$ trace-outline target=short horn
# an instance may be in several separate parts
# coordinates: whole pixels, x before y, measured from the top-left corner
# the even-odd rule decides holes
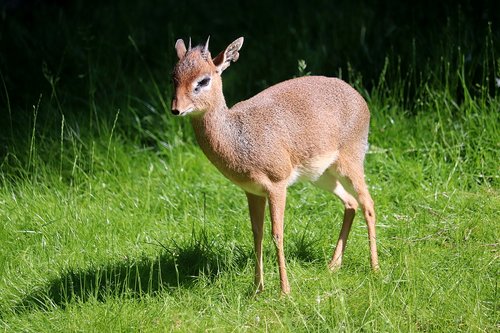
[[[208,38],[205,44],[203,51],[203,53],[208,53],[209,42],[210,40],[210,36],[208,36]]]
[[[191,49],[191,37],[189,37],[188,51],[192,50]]]

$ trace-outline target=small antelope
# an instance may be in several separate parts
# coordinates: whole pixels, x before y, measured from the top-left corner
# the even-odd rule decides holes
[[[221,73],[237,60],[244,40],[241,36],[213,59],[208,49],[208,39],[204,46],[186,47],[182,39],[177,40],[175,47],[179,60],[173,71],[173,80],[175,91],[172,103],[172,114],[177,115],[189,115],[199,144],[204,153],[222,174],[245,191],[249,207],[256,256],[255,277],[256,293],[264,289],[262,248],[263,228],[266,202],[269,202],[272,227],[272,237],[276,247],[282,293],[288,294],[290,290],[285,263],[283,235],[284,216],[287,187],[299,180],[307,180],[339,197],[345,207],[342,228],[329,268],[334,270],[340,267],[347,240],[358,203],[361,207],[367,224],[372,270],[379,270],[376,243],[374,203],[365,184],[363,163],[367,147],[370,114],[366,103],[360,94],[341,79],[316,76],[296,78],[276,84],[253,97],[228,108],[223,95]]]

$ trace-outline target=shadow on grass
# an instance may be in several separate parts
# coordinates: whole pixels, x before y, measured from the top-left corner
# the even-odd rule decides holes
[[[242,270],[249,260],[253,260],[253,252],[237,246],[230,249],[216,237],[208,236],[203,232],[199,234],[195,234],[187,244],[179,245],[174,242],[168,247],[158,243],[162,250],[156,258],[150,258],[146,257],[133,260],[128,259],[110,264],[90,267],[84,270],[76,269],[63,272],[61,276],[52,280],[28,294],[10,309],[17,313],[38,310],[50,311],[58,308],[63,309],[72,303],[79,302],[97,301],[102,302],[110,298],[139,298],[145,296],[154,296],[163,292],[174,291],[179,288],[192,288],[200,278],[209,283],[217,279],[224,272],[230,270]],[[303,262],[312,263],[319,261],[314,246],[314,241],[307,241],[305,236],[293,241],[288,251],[289,259],[296,259]],[[266,254],[270,258],[275,256],[274,249],[269,248]]]
[[[70,270],[24,297],[12,310],[18,313],[27,311],[40,310],[50,311],[59,308],[63,309],[71,303],[78,302],[97,301],[102,302],[109,298],[118,297],[139,298],[147,295],[154,296],[161,292],[172,291],[178,288],[192,288],[198,279],[213,281],[223,272],[232,269],[242,269],[249,259],[249,254],[239,248],[228,249],[208,243],[206,237],[202,238],[181,246],[175,244],[169,248],[162,245],[163,251],[155,258],[145,258],[134,260],[127,260],[107,265],[94,267],[84,270]]]

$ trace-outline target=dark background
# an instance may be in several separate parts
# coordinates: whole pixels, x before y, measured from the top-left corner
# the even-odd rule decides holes
[[[194,43],[202,43],[211,35],[210,47],[213,57],[233,40],[241,36],[246,37],[239,61],[225,72],[225,93],[229,105],[248,97],[272,84],[299,74],[296,61],[303,59],[307,64],[306,72],[345,78],[368,95],[386,66],[387,85],[405,82],[404,102],[410,110],[418,86],[424,81],[433,82],[434,89],[440,89],[443,73],[463,61],[465,65],[466,84],[474,91],[477,85],[485,82],[494,89],[500,34],[498,1],[421,1],[415,2],[389,1],[317,1],[279,0],[256,2],[220,1],[213,3],[202,1],[81,1],[2,0],[0,4],[0,68],[2,82],[0,88],[0,132],[21,126],[33,112],[33,106],[40,102],[48,108],[40,117],[63,113],[67,116],[91,112],[88,104],[93,103],[100,115],[113,114],[128,98],[138,98],[168,112],[171,88],[170,72],[176,59],[173,46],[176,39],[192,37]],[[150,92],[156,85],[164,101],[153,101]],[[460,83],[452,91],[459,103],[461,98]],[[7,116],[12,119],[7,126]]]

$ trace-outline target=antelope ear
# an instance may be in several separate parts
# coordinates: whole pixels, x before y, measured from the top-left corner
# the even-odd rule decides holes
[[[184,42],[182,39],[178,39],[175,44],[175,47],[177,55],[179,59],[179,60],[183,58],[186,52],[186,47]]]
[[[213,60],[213,62],[217,68],[218,73],[221,74],[226,68],[230,66],[230,63],[238,60],[239,56],[239,50],[241,49],[244,39],[242,36],[229,45],[225,50],[217,55]]]

